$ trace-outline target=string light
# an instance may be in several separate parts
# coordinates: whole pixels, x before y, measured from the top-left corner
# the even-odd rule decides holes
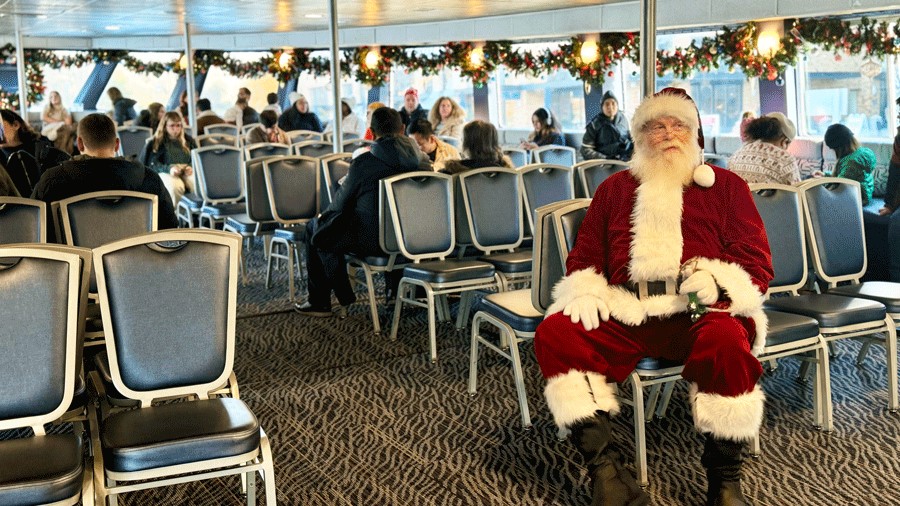
[[[580,57],[584,65],[589,65],[595,62],[599,57],[599,47],[596,40],[590,38],[585,40],[581,46],[580,53]]]
[[[293,55],[288,51],[282,51],[278,58],[277,62],[280,69],[285,70],[289,70],[293,59]]]
[[[373,47],[368,50],[364,58],[364,63],[365,67],[371,69],[377,67],[380,60],[380,51],[376,48]]]
[[[774,30],[767,30],[759,33],[757,40],[757,50],[760,56],[771,57],[775,54],[780,47],[780,39],[778,33]]]
[[[472,67],[481,67],[484,63],[484,52],[481,44],[472,49],[469,55],[469,61]]]

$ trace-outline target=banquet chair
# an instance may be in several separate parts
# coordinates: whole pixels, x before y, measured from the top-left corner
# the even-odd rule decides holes
[[[23,243],[47,243],[47,228],[48,224],[46,203],[42,201],[16,197],[0,197],[0,244]]]
[[[629,166],[627,162],[616,160],[604,160],[596,159],[580,162],[574,165],[575,187],[575,192],[579,197],[588,198],[592,198],[597,187],[611,175],[622,170],[627,170]]]

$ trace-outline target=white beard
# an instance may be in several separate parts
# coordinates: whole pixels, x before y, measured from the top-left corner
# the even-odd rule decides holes
[[[655,146],[636,146],[633,158],[631,171],[640,182],[659,182],[665,184],[688,186],[693,182],[693,174],[696,167],[701,163],[700,148],[695,137],[690,142],[682,143],[674,140]],[[664,151],[669,147],[677,147],[678,151]]]

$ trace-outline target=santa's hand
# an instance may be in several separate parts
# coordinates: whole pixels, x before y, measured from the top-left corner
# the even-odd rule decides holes
[[[609,320],[610,313],[607,304],[600,298],[590,295],[583,295],[571,301],[563,310],[563,314],[571,317],[572,323],[576,324],[581,322],[586,330],[590,331],[599,327],[600,320],[605,321]]]
[[[680,286],[679,291],[682,294],[696,293],[698,300],[703,304],[708,306],[718,301],[719,297],[719,289],[712,275],[708,271],[698,270],[689,276]]]

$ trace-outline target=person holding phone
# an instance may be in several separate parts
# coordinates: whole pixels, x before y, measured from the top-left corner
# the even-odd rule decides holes
[[[565,146],[565,141],[559,128],[559,122],[549,109],[542,107],[534,112],[532,116],[532,124],[534,129],[527,139],[523,139],[520,146],[525,149],[532,150],[538,147],[548,145],[554,145]]]

